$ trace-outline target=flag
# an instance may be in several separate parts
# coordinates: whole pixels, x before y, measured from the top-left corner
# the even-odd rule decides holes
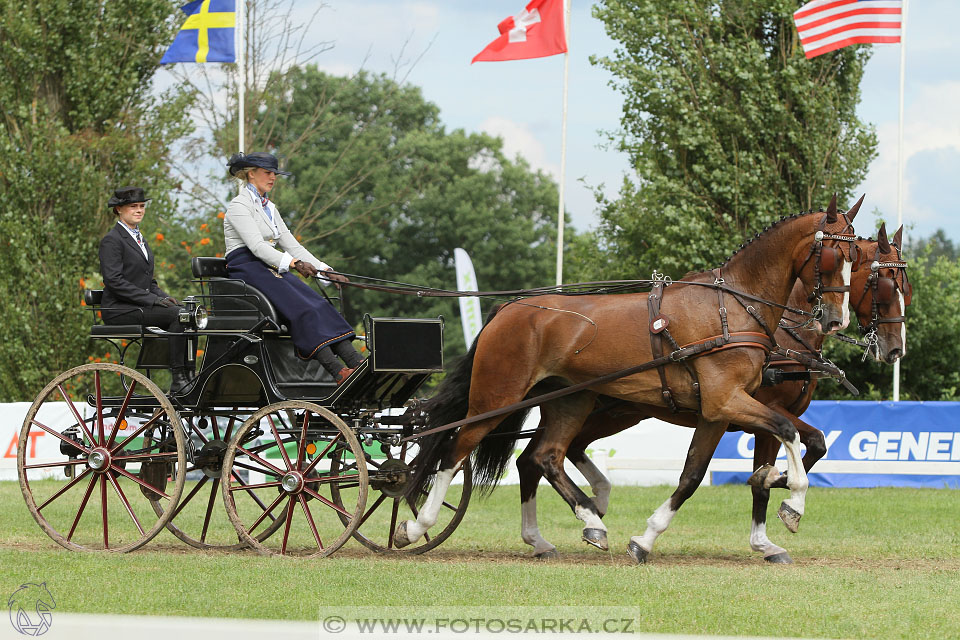
[[[188,17],[161,60],[160,65],[179,62],[236,62],[235,41],[236,13],[235,0],[195,0],[180,8]]]
[[[473,296],[469,297],[460,297],[459,302],[462,328],[467,349],[470,348],[483,326],[479,297]],[[460,291],[477,291],[478,287],[473,265],[468,253],[463,248],[455,248],[454,252],[457,287]]]
[[[794,13],[794,19],[806,57],[810,58],[851,44],[870,43],[900,43],[902,0],[814,0],[804,5]]]
[[[501,61],[545,57],[567,52],[567,48],[564,17],[564,0],[532,0],[520,14],[505,19],[497,26],[501,35],[472,59],[471,63],[478,61]]]

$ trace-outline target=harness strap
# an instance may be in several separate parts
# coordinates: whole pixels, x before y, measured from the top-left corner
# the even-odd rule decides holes
[[[661,301],[664,291],[662,281],[656,281],[648,297],[648,317],[650,321],[650,333],[651,353],[655,360],[661,360],[664,351],[662,334],[670,335],[667,329],[668,319],[660,314]],[[661,395],[672,413],[677,413],[679,410],[673,398],[673,394],[667,382],[664,365],[658,365],[657,370],[661,384]]]

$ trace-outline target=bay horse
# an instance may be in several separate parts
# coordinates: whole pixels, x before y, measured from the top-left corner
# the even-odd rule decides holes
[[[902,226],[890,246],[884,224],[879,230],[877,240],[858,238],[856,243],[858,263],[852,269],[850,288],[861,333],[879,332],[876,340],[867,342],[869,353],[878,359],[891,364],[906,352],[903,289],[910,291],[905,274],[901,275],[906,263],[901,261],[898,247],[902,236]],[[672,413],[664,407],[624,403],[602,398],[566,451],[566,456],[586,478],[594,494],[593,500],[602,516],[607,511],[611,485],[585,452],[595,440],[615,434],[647,418],[653,417],[682,426],[696,427],[696,416],[690,412]],[[749,481],[754,496],[749,544],[752,550],[763,553],[764,560],[774,563],[792,563],[789,552],[770,541],[766,532],[766,516],[770,488],[786,488],[786,478],[774,467],[780,443],[766,432],[755,433],[754,474]],[[802,460],[806,472],[827,453],[823,432],[798,418],[808,407],[817,385],[817,377],[805,379],[787,380],[771,386],[763,386],[753,395],[756,399],[792,421],[806,450]],[[541,536],[537,523],[536,494],[542,473],[536,461],[540,458],[538,438],[534,437],[517,460],[521,487],[522,539],[534,548],[534,558],[555,557],[557,549]],[[788,310],[776,335],[778,345],[808,357],[818,357],[825,337],[822,332],[798,327],[803,318],[791,318]],[[898,297],[881,295],[882,300],[872,300],[868,293],[883,290],[885,285],[877,285],[877,278],[890,278],[893,286],[902,293]],[[788,305],[800,308],[809,307],[802,282],[797,280]],[[776,360],[769,364],[783,371],[801,373],[807,370],[806,365],[795,360]],[[490,440],[485,440],[477,449],[477,458],[488,465],[495,457],[482,451]],[[871,264],[881,260],[889,265],[892,260],[903,265],[871,269]],[[753,431],[739,425],[731,424],[727,431]],[[480,474],[490,477],[489,470],[483,469]]]
[[[838,329],[846,311],[843,303],[849,283],[850,265],[837,245],[851,227],[832,202],[829,210],[784,217],[741,247],[719,269],[693,274],[671,284],[658,316],[650,318],[647,294],[562,296],[548,295],[506,303],[491,317],[465,357],[448,376],[426,407],[428,431],[417,435],[422,453],[407,488],[407,496],[417,496],[430,487],[416,520],[403,520],[394,531],[394,543],[401,548],[419,539],[434,524],[453,475],[482,439],[504,421],[504,415],[483,415],[560,387],[588,383],[589,388],[541,403],[541,446],[548,446],[554,461],[559,463],[600,395],[642,404],[666,404],[665,384],[670,384],[670,403],[700,414],[677,490],[649,519],[646,533],[632,538],[627,551],[642,563],[678,509],[700,484],[721,435],[732,421],[772,434],[787,446],[789,465],[787,483],[792,495],[781,504],[782,517],[797,520],[803,515],[807,479],[800,461],[799,436],[793,423],[750,396],[760,385],[762,368],[776,327],[795,281],[801,278],[807,290],[832,291],[822,297],[822,324]],[[630,365],[655,360],[649,332],[658,320],[661,331],[668,322],[677,345],[704,347],[701,356],[664,366],[664,385],[653,369],[599,383],[595,380]],[[607,548],[606,531],[595,505],[564,473],[561,465],[543,465],[546,476],[584,525],[583,537],[600,548]],[[434,430],[465,418],[458,430]],[[821,269],[824,256],[832,256],[833,270]],[[693,382],[688,371],[694,372],[700,382]]]

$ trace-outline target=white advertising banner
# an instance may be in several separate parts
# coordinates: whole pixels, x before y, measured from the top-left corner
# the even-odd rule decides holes
[[[462,327],[466,345],[468,350],[483,326],[479,297],[460,297],[459,305]],[[472,262],[467,252],[461,248],[455,248],[454,252],[457,283],[458,291],[479,291]]]
[[[23,421],[32,403],[30,402],[0,404],[0,476],[0,480],[17,480],[16,458],[18,442]],[[30,463],[40,463],[51,462],[62,459],[59,448],[60,440],[51,434],[33,428],[27,446],[27,458]],[[44,404],[35,420],[59,432],[77,422],[66,403],[57,403],[49,402]],[[74,403],[85,419],[93,411],[83,403]],[[62,474],[58,467],[51,470],[42,470],[46,474]]]

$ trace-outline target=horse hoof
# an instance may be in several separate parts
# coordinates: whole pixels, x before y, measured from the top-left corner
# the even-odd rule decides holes
[[[802,515],[784,502],[782,502],[778,511],[778,516],[788,530],[792,533],[797,533],[800,519]]]
[[[646,563],[649,553],[649,552],[644,549],[637,543],[633,541],[630,541],[627,547],[629,556],[637,563],[641,565]]]
[[[769,489],[781,477],[781,473],[777,467],[766,464],[756,470],[747,481],[748,485],[758,488]]]
[[[393,536],[394,544],[397,548],[402,548],[409,545],[411,542],[408,537],[407,529],[408,521],[403,520],[397,528]]]
[[[607,534],[604,530],[596,528],[584,528],[582,535],[582,540],[604,551],[608,550]]]
[[[559,554],[556,548],[553,548],[534,554],[534,558],[541,560],[555,559],[559,557]]]
[[[764,561],[774,564],[792,564],[793,562],[791,558],[787,552],[781,552],[764,557]]]

